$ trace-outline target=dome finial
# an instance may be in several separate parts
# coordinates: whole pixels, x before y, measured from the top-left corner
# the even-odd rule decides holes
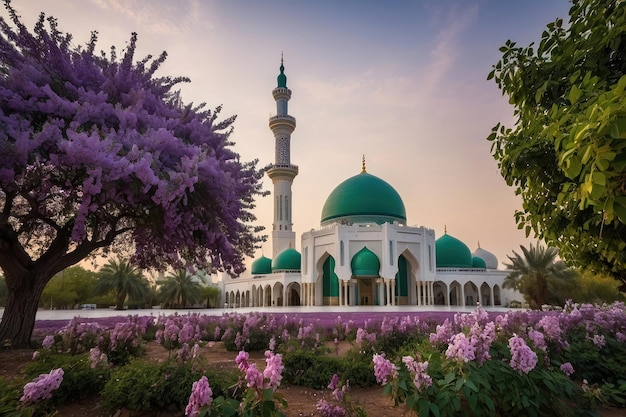
[[[478,248],[480,248],[480,242],[478,239]]]
[[[366,171],[365,155],[363,153],[362,160],[362,173],[365,173]]]
[[[447,225],[444,225],[444,234],[447,234]]]
[[[279,68],[280,69],[280,73],[277,78],[278,86],[280,88],[287,88],[287,78],[285,74],[284,73],[284,58],[282,50],[281,52],[281,64]]]

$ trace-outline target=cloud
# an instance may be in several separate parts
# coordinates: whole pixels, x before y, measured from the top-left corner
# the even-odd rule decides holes
[[[179,33],[185,29],[194,26],[197,22],[200,15],[200,5],[198,0],[180,0],[176,2],[147,0],[139,0],[131,2],[123,0],[90,0],[94,5],[103,10],[109,10],[117,14],[121,14],[138,25],[144,31],[152,34],[165,35],[171,35]],[[204,29],[211,29],[213,26],[208,22],[203,22]]]
[[[456,5],[452,5],[448,10],[444,12],[438,8],[433,11],[433,19],[439,22],[443,20],[442,26],[437,35],[434,41],[434,45],[431,49],[431,58],[422,77],[422,86],[430,95],[434,92],[446,78],[451,69],[453,69],[457,63],[457,58],[461,55],[458,48],[461,43],[459,39],[463,33],[478,18],[478,5],[475,4],[468,8],[461,8]]]

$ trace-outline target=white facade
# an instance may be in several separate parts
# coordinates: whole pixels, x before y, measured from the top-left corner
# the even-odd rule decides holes
[[[348,213],[325,213],[321,228],[303,233],[300,242],[301,252],[295,252],[295,233],[292,229],[293,219],[291,186],[299,168],[291,164],[290,151],[291,134],[295,128],[295,119],[288,114],[287,102],[292,96],[287,86],[282,59],[277,87],[272,92],[277,105],[277,115],[270,118],[269,124],[275,138],[275,163],[266,171],[274,185],[274,221],[272,231],[272,260],[263,257],[256,260],[247,275],[234,279],[224,276],[222,280],[222,292],[225,305],[232,307],[320,306],[329,305],[350,307],[360,305],[408,305],[505,306],[512,300],[522,301],[519,292],[503,289],[502,284],[508,272],[497,269],[497,260],[493,254],[479,247],[472,255],[480,261],[476,266],[470,262],[462,267],[437,267],[437,242],[433,228],[406,226],[403,202],[393,188],[383,181],[368,174],[359,179],[392,195],[395,206],[388,212],[380,212],[381,200],[385,201],[384,196],[368,196],[370,189],[365,190],[355,199],[351,193],[352,206]],[[360,199],[377,199],[375,211],[360,211]],[[341,206],[342,196],[333,192],[333,206]],[[341,190],[350,187],[349,179],[341,183]],[[466,255],[470,257],[469,249],[458,241]],[[366,174],[364,160],[362,173]]]

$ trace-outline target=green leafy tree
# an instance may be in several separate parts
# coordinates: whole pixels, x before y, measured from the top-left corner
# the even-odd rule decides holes
[[[191,275],[187,273],[184,269],[181,269],[165,277],[165,279],[158,281],[160,300],[171,307],[185,308],[188,303],[195,304],[203,301],[203,289],[199,282]]]
[[[85,269],[79,266],[73,266],[55,275],[50,281],[44,289],[41,299],[40,304],[45,307],[66,309],[71,308],[79,304],[90,302],[93,296],[97,273]]]
[[[558,259],[558,249],[544,246],[538,243],[535,247],[531,243],[528,249],[520,245],[522,256],[513,250],[513,256],[507,256],[511,263],[503,263],[510,271],[503,283],[503,287],[519,290],[531,307],[536,309],[545,304],[563,305],[565,300],[563,296],[574,286],[577,275],[576,271],[567,267],[564,262]]]
[[[94,288],[94,293],[111,292],[115,293],[116,309],[123,310],[125,301],[129,297],[135,300],[148,300],[150,297],[150,289],[149,282],[142,275],[139,269],[135,268],[128,262],[123,260],[118,261],[111,259],[98,273],[98,278]]]
[[[624,297],[619,289],[620,283],[609,275],[603,274],[595,274],[590,271],[586,271],[577,278],[576,283],[572,290],[571,298],[574,302],[583,303],[598,303],[596,304],[611,303],[617,301],[624,301]]]
[[[206,299],[206,308],[212,308],[219,307],[221,298],[221,291],[217,286],[210,285],[202,287],[202,296],[205,301]]]
[[[609,273],[616,278],[626,279],[626,10],[622,1],[608,0],[573,0],[567,25],[560,19],[548,24],[537,46],[520,47],[509,39],[501,49],[502,57],[487,77],[495,81],[514,108],[515,126],[510,128],[497,124],[488,139],[493,142],[491,150],[508,185],[515,187],[515,192],[522,197],[523,209],[515,213],[519,229],[525,228],[527,236],[532,232],[549,245],[558,247],[561,258],[584,267]]]

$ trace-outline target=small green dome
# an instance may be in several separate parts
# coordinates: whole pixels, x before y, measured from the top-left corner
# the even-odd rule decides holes
[[[371,251],[367,247],[363,247],[359,252],[355,254],[351,261],[351,266],[353,276],[379,276],[380,262],[377,256]]]
[[[386,222],[391,223],[398,221],[403,224],[406,222],[406,213],[404,204],[400,196],[394,188],[382,179],[381,179],[364,171],[342,182],[331,192],[322,209],[321,224],[324,225],[336,222],[359,223],[373,223],[382,224]]]
[[[271,265],[271,272],[292,271],[301,271],[301,254],[293,248],[290,248],[285,250],[279,254],[272,260]]]
[[[284,73],[284,67],[282,63],[282,58],[281,60],[280,73],[277,78],[277,83],[279,88],[287,88],[287,78],[285,74]]]
[[[251,274],[255,275],[264,274],[270,274],[272,271],[272,259],[262,256],[254,261],[251,265]]]
[[[486,262],[482,258],[474,256],[473,258],[472,256],[472,268],[487,269],[487,265]]]
[[[447,234],[443,234],[445,235],[436,240],[436,268],[472,268],[472,256],[468,247],[461,241]]]

